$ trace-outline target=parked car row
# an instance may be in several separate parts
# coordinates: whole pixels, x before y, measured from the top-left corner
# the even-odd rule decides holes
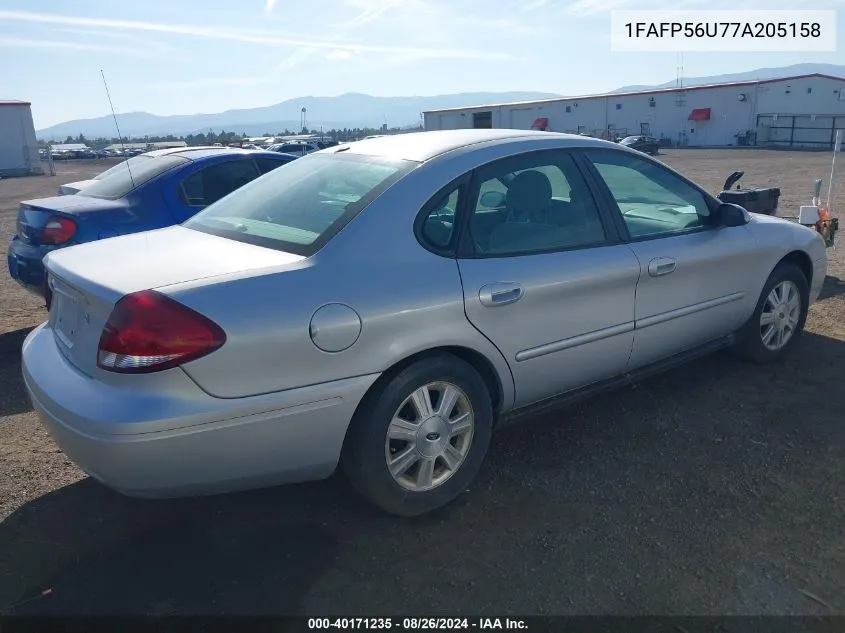
[[[85,149],[83,150],[57,150],[48,152],[48,150],[43,148],[38,150],[40,159],[47,159],[48,155],[54,160],[85,159],[106,158],[115,156],[117,154],[104,150]]]
[[[69,195],[23,203],[9,261],[13,276],[37,290],[46,287],[49,320],[32,331],[23,344],[23,375],[35,409],[63,451],[89,475],[126,495],[155,498],[224,492],[329,477],[339,466],[361,495],[388,512],[411,517],[439,508],[467,490],[483,464],[493,431],[523,414],[619,385],[728,345],[755,363],[776,361],[794,345],[810,306],[819,296],[827,267],[825,241],[811,229],[720,201],[684,176],[623,144],[564,134],[489,129],[427,132],[363,140],[295,158],[272,152],[202,149],[156,153]],[[37,261],[45,254],[46,283]]]
[[[151,151],[117,164],[91,180],[60,185],[57,197],[26,201],[20,204],[17,222],[17,231],[8,248],[7,261],[11,276],[25,288],[43,296],[47,291],[43,259],[47,253],[86,242],[169,226],[186,220],[197,212],[254,179],[296,158],[288,154],[213,147],[194,147]]]

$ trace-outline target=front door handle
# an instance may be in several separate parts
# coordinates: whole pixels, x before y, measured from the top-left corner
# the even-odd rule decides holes
[[[521,299],[524,293],[522,286],[517,283],[505,282],[498,282],[483,286],[479,291],[479,299],[482,304],[487,307],[496,307],[513,303]]]
[[[674,258],[666,257],[658,257],[650,260],[648,267],[648,272],[650,276],[655,277],[662,276],[673,272],[676,268],[676,261]]]

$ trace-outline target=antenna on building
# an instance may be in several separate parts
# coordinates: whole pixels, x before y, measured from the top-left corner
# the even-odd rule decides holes
[[[683,53],[679,53],[677,58],[676,75],[676,88],[683,88]]]
[[[101,68],[101,74],[109,103],[118,136],[124,156],[126,155],[126,149],[124,140],[120,131],[118,123],[106,79],[103,71]],[[131,167],[129,163],[129,158],[125,162],[129,174],[133,189],[135,188],[134,178],[131,173]]]

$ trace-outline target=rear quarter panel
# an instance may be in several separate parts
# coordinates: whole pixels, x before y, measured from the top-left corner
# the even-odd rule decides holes
[[[124,206],[124,211],[118,214],[106,213],[91,216],[90,221],[93,227],[98,231],[98,236],[92,239],[102,239],[162,228],[176,223],[168,212],[160,193],[160,179],[156,179],[145,184],[122,199]]]
[[[170,286],[160,290],[215,320],[227,332],[228,342],[212,355],[184,365],[184,369],[207,393],[224,398],[236,398],[381,372],[417,353],[444,346],[459,346],[476,352],[488,360],[500,380],[504,409],[513,403],[513,382],[506,362],[496,347],[471,326],[465,317],[462,287],[456,261],[429,253],[418,244],[411,225],[419,210],[436,191],[456,177],[454,166],[434,163],[418,168],[381,196],[329,242],[323,250],[295,270],[238,275]],[[361,332],[356,342],[344,351],[332,353],[319,350],[311,340],[309,325],[315,310],[331,302],[349,306],[360,316]]]

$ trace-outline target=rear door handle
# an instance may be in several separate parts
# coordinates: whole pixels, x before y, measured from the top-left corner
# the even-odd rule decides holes
[[[673,272],[676,268],[676,261],[674,258],[666,257],[658,257],[650,260],[648,267],[648,272],[650,276],[655,277],[662,276]]]
[[[521,285],[517,283],[505,282],[496,282],[482,287],[479,291],[479,299],[482,304],[487,307],[495,307],[510,304],[515,302],[522,298],[524,291]]]

